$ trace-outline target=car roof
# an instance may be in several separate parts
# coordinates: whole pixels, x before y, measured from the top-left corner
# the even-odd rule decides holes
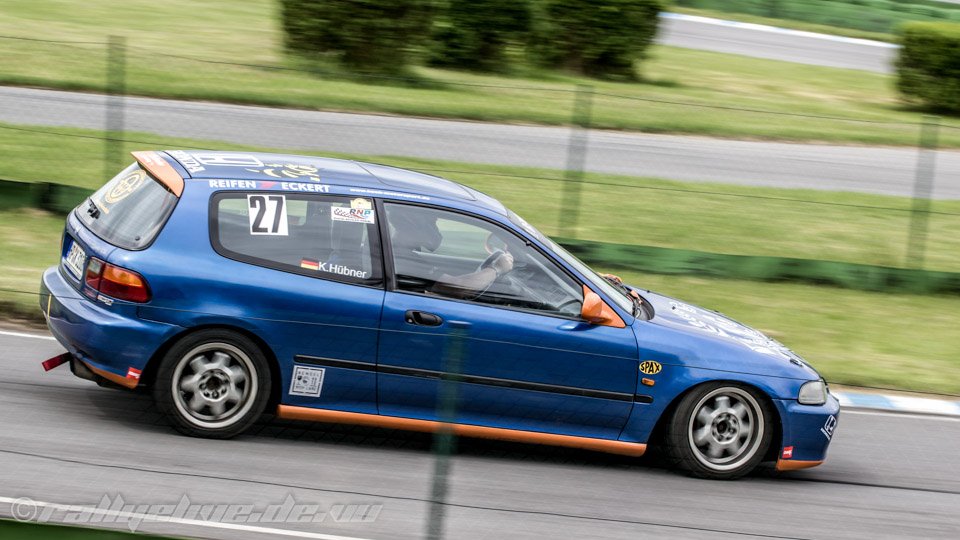
[[[440,177],[391,166],[334,158],[282,154],[218,151],[166,150],[166,157],[184,169],[190,179],[226,179],[272,181],[313,182],[398,192],[464,201],[504,215],[508,212],[499,201],[474,189]]]

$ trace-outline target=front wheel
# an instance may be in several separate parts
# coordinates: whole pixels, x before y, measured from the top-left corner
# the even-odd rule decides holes
[[[223,439],[239,435],[260,417],[268,400],[271,386],[270,370],[265,356],[256,343],[245,336],[231,331],[211,329],[191,334],[174,345],[163,358],[153,387],[154,399],[159,409],[180,432],[194,436]]]
[[[733,479],[747,474],[757,466],[766,454],[773,431],[773,414],[766,402],[755,390],[735,383],[710,383],[697,388],[682,399],[666,429],[666,444],[668,453],[676,465],[699,477],[718,479]]]

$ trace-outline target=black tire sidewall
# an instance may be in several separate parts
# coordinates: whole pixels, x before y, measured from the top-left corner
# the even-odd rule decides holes
[[[673,464],[697,477],[715,479],[735,479],[751,472],[764,458],[769,448],[773,434],[774,413],[766,396],[752,387],[735,382],[715,382],[700,385],[687,394],[679,403],[667,424],[665,435],[665,450]],[[695,456],[688,439],[688,427],[692,415],[696,413],[694,409],[701,399],[708,394],[720,388],[734,388],[749,393],[757,403],[763,419],[763,435],[752,456],[737,467],[729,470],[716,470],[705,465]]]
[[[249,337],[234,331],[223,329],[209,329],[195,332],[183,337],[172,346],[162,358],[152,390],[155,403],[158,409],[177,430],[187,435],[208,438],[225,439],[235,437],[250,427],[262,414],[269,399],[271,387],[271,374],[267,358],[261,348]],[[249,358],[254,369],[252,376],[257,378],[257,393],[254,397],[254,403],[247,412],[228,425],[220,428],[204,428],[187,420],[175,404],[172,385],[173,376],[178,364],[185,354],[196,347],[210,342],[219,342],[232,345],[243,351]]]

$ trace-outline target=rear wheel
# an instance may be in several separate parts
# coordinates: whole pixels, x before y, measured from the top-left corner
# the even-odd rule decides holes
[[[227,330],[211,329],[191,334],[174,345],[162,359],[153,391],[156,404],[177,430],[189,435],[212,438],[230,438],[244,431],[260,417],[268,400],[271,385],[269,365],[265,356],[256,343],[241,334]]]
[[[668,425],[666,431],[667,451],[674,464],[699,477],[718,479],[733,479],[747,474],[757,466],[766,454],[773,431],[773,415],[765,399],[752,389],[735,383],[711,383],[697,388],[682,399]]]

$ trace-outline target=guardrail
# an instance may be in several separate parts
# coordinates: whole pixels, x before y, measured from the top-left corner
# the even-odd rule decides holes
[[[686,275],[768,282],[798,282],[860,290],[921,294],[960,294],[960,273],[941,272],[820,260],[764,256],[736,255],[638,245],[617,244],[567,238],[556,238],[558,242],[588,263],[607,269],[618,269],[672,275]],[[90,195],[91,190],[47,182],[29,183],[0,179],[0,209],[32,207],[64,215]]]

